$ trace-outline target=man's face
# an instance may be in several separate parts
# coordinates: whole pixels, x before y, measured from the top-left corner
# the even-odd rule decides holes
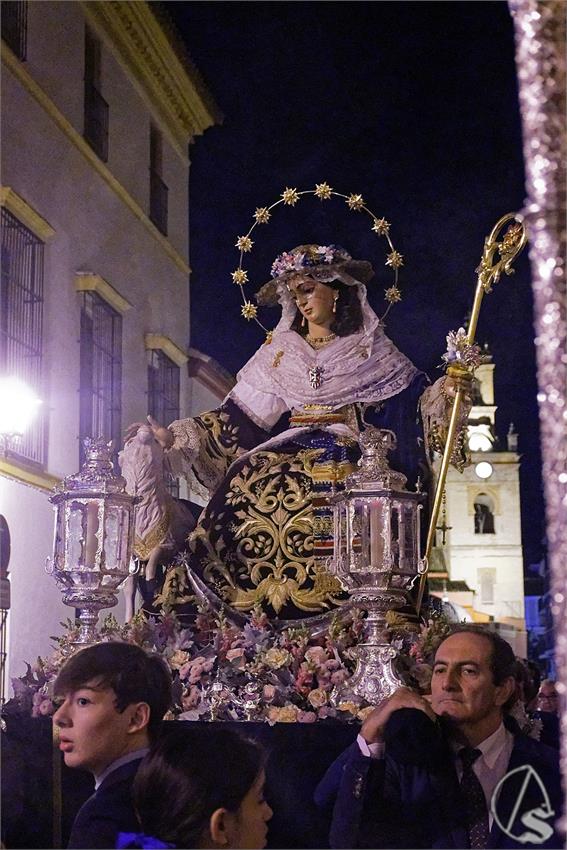
[[[557,713],[558,707],[558,695],[554,684],[550,682],[544,682],[541,686],[537,699],[537,709],[544,712]]]
[[[502,716],[501,708],[513,691],[514,687],[512,677],[498,686],[494,684],[490,664],[492,647],[489,641],[480,635],[468,633],[458,633],[446,639],[439,647],[436,653],[431,686],[431,704],[435,714],[449,718],[455,725],[473,729],[486,730],[488,735],[497,728]]]
[[[116,695],[112,688],[104,687],[96,687],[96,682],[91,681],[78,689],[65,694],[62,702],[53,717],[53,722],[59,728],[60,748],[64,755],[65,764],[70,767],[85,769],[97,776],[112,762],[129,751],[131,747],[133,720],[138,704],[131,704],[120,714],[115,705]]]

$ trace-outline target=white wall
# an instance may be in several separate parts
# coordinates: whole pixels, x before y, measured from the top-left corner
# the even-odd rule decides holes
[[[80,295],[75,291],[75,272],[83,270],[103,276],[133,307],[123,315],[123,377],[122,426],[144,417],[147,411],[147,355],[144,345],[145,332],[164,334],[185,351],[189,344],[188,277],[136,216],[6,66],[2,75],[3,130],[2,183],[15,191],[56,230],[45,249],[44,352],[45,375],[44,409],[48,420],[48,446],[46,472],[59,477],[78,471]],[[45,557],[52,552],[53,512],[47,493],[2,477],[0,481],[0,511],[6,516],[12,536],[12,609],[10,614],[8,676],[21,675],[24,663],[50,651],[50,636],[59,633],[59,622],[74,613],[61,604],[59,591],[44,569]],[[28,59],[23,65],[77,130],[82,133],[84,21],[79,3],[29,3]],[[125,190],[147,213],[149,197],[149,113],[116,62],[103,47],[102,94],[110,105],[109,168]],[[188,166],[164,140],[164,176],[170,190],[170,243],[187,260]],[[181,367],[181,403],[186,406],[189,396],[189,378]]]

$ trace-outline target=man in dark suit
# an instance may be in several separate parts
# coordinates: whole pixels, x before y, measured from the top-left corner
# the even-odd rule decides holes
[[[525,736],[503,721],[515,689],[513,675],[514,655],[508,644],[495,633],[472,626],[458,628],[440,644],[435,656],[430,696],[425,698],[406,688],[401,688],[374,710],[364,723],[357,741],[332,765],[316,791],[316,800],[321,806],[334,800],[331,847],[416,848],[505,848],[509,847],[560,848],[564,844],[554,828],[562,808],[560,775],[557,753]]]
[[[63,753],[66,765],[90,771],[95,779],[95,792],[83,805],[75,818],[68,846],[72,848],[114,848],[118,831],[137,831],[138,825],[131,797],[131,786],[140,763],[160,727],[163,716],[171,704],[171,677],[162,659],[130,644],[109,642],[92,646],[82,650],[68,660],[57,677],[54,689],[59,706],[52,719],[59,732],[59,746]]]

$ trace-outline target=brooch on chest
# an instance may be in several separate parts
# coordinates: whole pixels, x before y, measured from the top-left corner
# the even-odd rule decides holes
[[[308,369],[309,380],[310,384],[313,389],[319,389],[323,382],[323,372],[324,370],[322,366],[315,366]]]

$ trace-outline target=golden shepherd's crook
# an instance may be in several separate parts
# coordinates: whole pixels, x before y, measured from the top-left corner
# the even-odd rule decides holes
[[[527,231],[521,215],[517,213],[509,213],[499,219],[486,239],[480,264],[476,270],[478,277],[472,310],[467,332],[467,343],[473,345],[483,296],[491,292],[493,284],[498,281],[502,272],[508,275],[515,273],[512,264],[527,242]],[[435,537],[435,532],[449,465],[456,437],[457,425],[462,398],[462,389],[457,389],[454,400],[448,432],[434,498],[427,538],[425,554],[425,560],[428,565]],[[427,571],[421,575],[416,609],[419,616],[425,586]],[[449,366],[455,376],[465,368],[461,365]],[[502,239],[498,241],[499,234],[510,221],[510,223]]]

